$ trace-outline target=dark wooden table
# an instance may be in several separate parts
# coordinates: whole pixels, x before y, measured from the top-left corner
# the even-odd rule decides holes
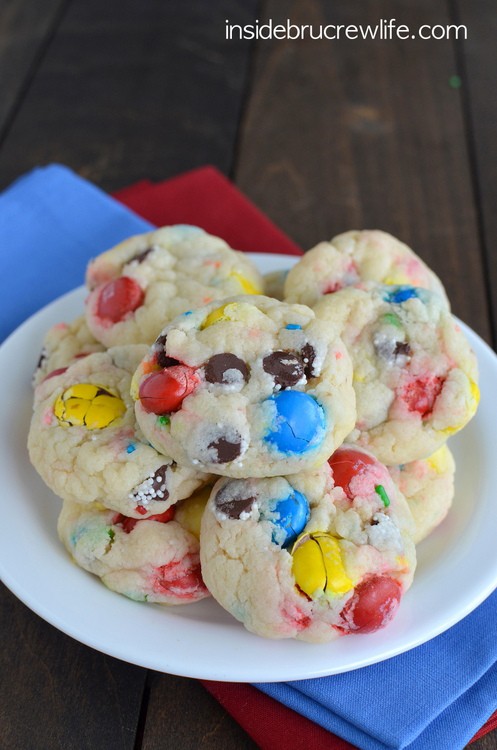
[[[414,247],[445,281],[455,312],[493,345],[497,311],[497,137],[496,59],[497,11],[494,0],[329,0],[105,0],[1,0],[0,9],[0,188],[35,165],[59,160],[110,192],[143,177],[159,180],[204,163],[215,164],[304,248],[348,228],[378,227],[390,231]],[[196,681],[146,671],[93,651],[47,625],[3,587],[0,592],[0,749],[68,749],[253,748],[254,744]],[[390,17],[415,29],[422,24],[467,24],[468,39],[429,41],[225,41],[225,21],[250,24],[256,18],[311,23],[368,24]],[[475,750],[497,749],[496,731],[472,745]]]

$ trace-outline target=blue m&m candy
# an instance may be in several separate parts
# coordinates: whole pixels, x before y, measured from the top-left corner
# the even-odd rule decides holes
[[[269,429],[264,439],[282,453],[293,454],[299,454],[304,453],[320,444],[325,434],[326,422],[324,410],[314,397],[304,392],[287,390],[274,394],[264,403],[270,407],[272,412],[272,421]]]
[[[420,297],[418,288],[406,285],[401,285],[399,286],[394,286],[385,293],[384,300],[389,303],[394,304],[400,304],[412,298],[418,298]]]
[[[301,493],[290,487],[290,492],[286,497],[270,501],[267,507],[262,509],[261,514],[261,518],[265,520],[270,520],[272,524],[276,527],[272,535],[272,541],[284,547],[292,543],[304,529],[310,517],[310,508],[307,498]]]

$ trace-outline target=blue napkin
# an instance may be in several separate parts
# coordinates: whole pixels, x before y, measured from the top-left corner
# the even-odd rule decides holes
[[[60,295],[84,283],[85,268],[90,258],[109,248],[128,236],[149,230],[152,226],[97,188],[65,167],[58,165],[48,165],[34,170],[19,179],[0,195],[0,236],[2,267],[0,278],[0,297],[2,308],[0,327],[0,341],[16,328],[23,320]]]
[[[383,750],[387,748],[405,748],[409,750],[456,750],[463,747],[497,707],[497,591],[468,617],[437,638],[407,653],[378,664],[344,674],[313,680],[255,685],[262,691],[364,750]],[[81,284],[88,260],[127,236],[148,230],[151,225],[66,168],[57,165],[37,169],[17,181],[0,195],[0,235],[3,246],[3,273],[0,279],[0,295],[4,309],[0,330],[0,339],[13,330],[22,320],[59,295]]]
[[[383,750],[390,748],[412,750],[457,750],[464,747],[497,708],[497,592],[494,592],[484,603],[459,623],[429,642],[401,655],[375,665],[331,677],[285,683],[266,683],[255,685],[261,691],[364,750]]]

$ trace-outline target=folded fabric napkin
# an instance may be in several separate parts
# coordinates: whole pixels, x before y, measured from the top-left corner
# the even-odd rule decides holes
[[[369,750],[384,750],[388,748],[408,748],[412,750],[455,749],[464,747],[497,706],[497,644],[494,624],[497,616],[497,592],[462,621],[437,638],[404,654],[369,667],[328,678],[287,683],[258,685],[259,689],[361,748]]]
[[[83,283],[86,264],[90,258],[130,235],[146,231],[152,226],[145,220],[126,209],[90,183],[80,178],[72,171],[59,164],[36,169],[19,179],[0,195],[0,234],[2,245],[2,274],[0,278],[0,296],[3,308],[0,324],[0,341],[26,318],[57,297]]]
[[[318,746],[332,750],[346,750],[350,742],[361,748],[407,748],[411,750],[455,750],[464,746],[497,705],[497,642],[494,624],[497,618],[497,593],[492,594],[472,615],[427,644],[385,662],[344,674],[312,680],[251,686],[225,683],[203,683],[264,749],[273,750],[285,746],[286,750]],[[214,168],[204,168],[155,186],[145,181],[118,193],[118,199],[145,217],[141,218],[62,166],[54,165],[32,171],[0,195],[0,228],[6,252],[7,271],[2,278],[0,290],[4,305],[1,333],[3,337],[40,306],[81,283],[88,259],[130,234],[147,230],[153,224],[193,223],[225,238],[231,245],[241,249],[298,254],[299,248],[266,218]],[[494,728],[495,716],[480,732]]]
[[[225,177],[215,167],[201,167],[155,185],[145,180],[118,192],[113,196],[159,227],[169,224],[195,224],[211,234],[221,237],[232,247],[248,252],[269,253],[285,253],[289,255],[301,255],[302,251],[290,238],[279,229]]]
[[[290,254],[301,254],[302,250],[245,197],[234,185],[215,168],[206,165],[158,184],[142,181],[116,193],[115,197],[139,214],[159,226],[178,223],[198,225],[211,234],[222,237],[230,246],[238,250]]]
[[[232,714],[263,749],[274,750],[320,746],[332,750],[344,750],[351,745],[337,738],[332,732],[363,749],[406,748],[410,750],[456,749],[464,747],[497,707],[497,642],[494,625],[497,615],[497,591],[473,613],[448,631],[430,642],[390,660],[348,673],[325,678],[286,683],[269,683],[256,685],[259,690],[278,701],[263,702],[251,686],[204,682],[205,686]],[[158,224],[179,220],[198,224],[223,237],[237,248],[300,253],[298,246],[283,242],[284,236],[274,236],[274,228],[225,178],[212,168],[204,168],[157,185],[143,182],[116,195],[136,211]],[[287,706],[313,721],[298,719],[279,704]],[[497,714],[488,721],[487,732],[497,724]],[[250,226],[250,243],[246,244],[246,228]],[[321,726],[328,732],[319,733]]]

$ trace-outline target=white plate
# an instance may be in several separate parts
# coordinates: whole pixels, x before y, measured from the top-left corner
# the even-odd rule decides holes
[[[269,641],[250,634],[212,600],[172,608],[136,603],[106,589],[97,578],[73,565],[56,535],[56,520],[61,502],[47,489],[29,464],[26,445],[32,398],[30,379],[38,357],[41,339],[50,324],[74,318],[81,312],[85,290],[78,289],[53,302],[20,326],[0,349],[0,370],[3,382],[0,409],[0,468],[3,488],[0,497],[0,576],[13,593],[42,618],[79,641],[105,653],[138,665],[177,675],[215,680],[254,682],[293,680],[318,677],[350,670],[384,660],[427,641],[459,621],[487,597],[497,585],[496,531],[497,523],[497,463],[493,454],[497,406],[494,391],[497,380],[497,357],[475,333],[464,328],[478,356],[481,374],[482,404],[474,420],[450,442],[457,462],[455,503],[447,519],[419,548],[419,562],[413,586],[404,598],[396,618],[385,630],[369,635],[345,637],[326,645],[312,645],[294,641]],[[263,273],[291,266],[295,261],[291,256],[253,255]]]

